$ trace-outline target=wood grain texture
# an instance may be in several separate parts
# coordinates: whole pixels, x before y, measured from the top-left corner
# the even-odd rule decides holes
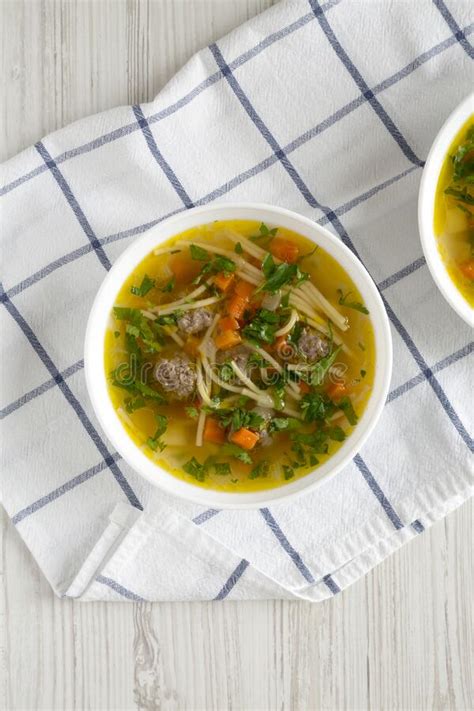
[[[472,504],[467,504],[389,558],[365,578],[333,600],[316,605],[300,602],[122,604],[80,603],[55,598],[13,526],[2,513],[2,591],[0,669],[0,707],[13,711],[29,709],[208,711],[229,709],[309,711],[313,709],[397,711],[473,709],[471,592],[473,581],[472,536]],[[6,159],[51,131],[81,117],[122,104],[149,100],[194,52],[271,4],[270,0],[82,0],[78,1],[4,0],[0,2],[2,45],[1,159]]]

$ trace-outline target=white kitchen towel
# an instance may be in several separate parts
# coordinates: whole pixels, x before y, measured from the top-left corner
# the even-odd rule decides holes
[[[2,257],[3,281],[1,319],[2,387],[2,498],[6,510],[57,594],[89,600],[195,600],[279,597],[321,600],[339,592],[400,546],[467,499],[472,489],[472,373],[468,368],[472,334],[441,297],[430,276],[421,251],[417,226],[417,192],[423,164],[433,138],[449,113],[474,88],[473,54],[474,6],[471,0],[352,0],[324,2],[295,0],[278,4],[195,56],[150,104],[115,109],[77,122],[51,135],[4,164],[2,172]],[[82,360],[84,329],[93,298],[108,268],[135,237],[170,214],[215,201],[258,201],[286,206],[326,226],[359,255],[381,291],[393,329],[394,369],[389,397],[377,430],[351,465],[313,494],[266,509],[242,512],[208,510],[170,498],[135,474],[111,447],[96,422],[85,389]]]

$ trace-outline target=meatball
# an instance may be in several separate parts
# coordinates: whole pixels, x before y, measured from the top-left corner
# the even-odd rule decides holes
[[[186,311],[184,314],[177,319],[177,324],[181,332],[185,334],[195,334],[205,329],[210,325],[212,318],[212,314],[204,308]]]
[[[173,393],[177,399],[184,399],[189,397],[194,390],[196,379],[196,373],[191,364],[188,360],[180,357],[176,357],[172,359],[162,359],[156,364],[155,371],[155,378],[161,385],[166,392]]]
[[[328,355],[329,351],[329,344],[326,340],[308,329],[305,329],[299,339],[298,344],[298,348],[301,355],[311,362],[315,362]]]
[[[249,357],[252,351],[247,347],[243,345],[240,345],[225,351],[221,352],[217,354],[217,362],[222,363],[234,361],[239,368],[243,371],[246,372]]]

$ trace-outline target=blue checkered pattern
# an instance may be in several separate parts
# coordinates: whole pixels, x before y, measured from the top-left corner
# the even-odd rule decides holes
[[[316,601],[335,594],[467,497],[472,487],[472,414],[466,385],[468,361],[474,347],[468,330],[449,309],[430,280],[417,235],[416,206],[418,183],[429,146],[445,117],[473,87],[472,3],[439,0],[392,4],[389,15],[382,0],[365,3],[299,0],[280,4],[197,55],[151,104],[121,108],[80,122],[51,135],[4,165],[2,182],[4,274],[0,295],[3,306],[3,502],[57,593],[91,599],[210,599],[295,596]],[[349,468],[318,491],[295,502],[253,512],[207,510],[168,498],[140,479],[111,448],[98,427],[88,401],[83,380],[82,341],[88,311],[105,272],[133,238],[172,214],[213,201],[257,200],[289,207],[328,227],[362,260],[378,285],[393,328],[395,365],[391,390],[379,428]],[[117,507],[135,512],[132,518],[114,513]]]

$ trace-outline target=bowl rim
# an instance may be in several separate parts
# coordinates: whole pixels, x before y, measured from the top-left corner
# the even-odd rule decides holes
[[[436,193],[439,176],[450,146],[462,126],[474,112],[474,92],[465,97],[462,101],[447,118],[433,142],[425,163],[420,184],[418,202],[418,222],[420,238],[423,251],[430,273],[438,288],[449,305],[465,322],[474,328],[474,310],[462,295],[450,277],[438,247],[438,241],[434,229],[434,210]]]
[[[379,291],[362,263],[338,238],[312,220],[293,211],[266,203],[216,203],[209,206],[192,208],[164,220],[148,230],[130,244],[118,258],[104,279],[94,299],[86,329],[84,349],[84,369],[87,388],[92,405],[101,427],[117,451],[134,470],[152,484],[172,495],[203,506],[220,509],[256,509],[289,500],[314,490],[333,477],[350,462],[371,434],[379,419],[386,401],[392,373],[392,339],[388,317]],[[282,486],[254,492],[238,493],[221,492],[196,486],[176,477],[148,458],[128,435],[108,395],[104,361],[104,344],[106,327],[115,298],[123,283],[140,261],[158,245],[172,236],[192,227],[207,224],[215,220],[229,220],[233,219],[258,220],[290,229],[301,234],[327,251],[347,272],[356,285],[369,309],[374,333],[376,360],[373,389],[363,414],[354,430],[332,457],[303,477]]]

